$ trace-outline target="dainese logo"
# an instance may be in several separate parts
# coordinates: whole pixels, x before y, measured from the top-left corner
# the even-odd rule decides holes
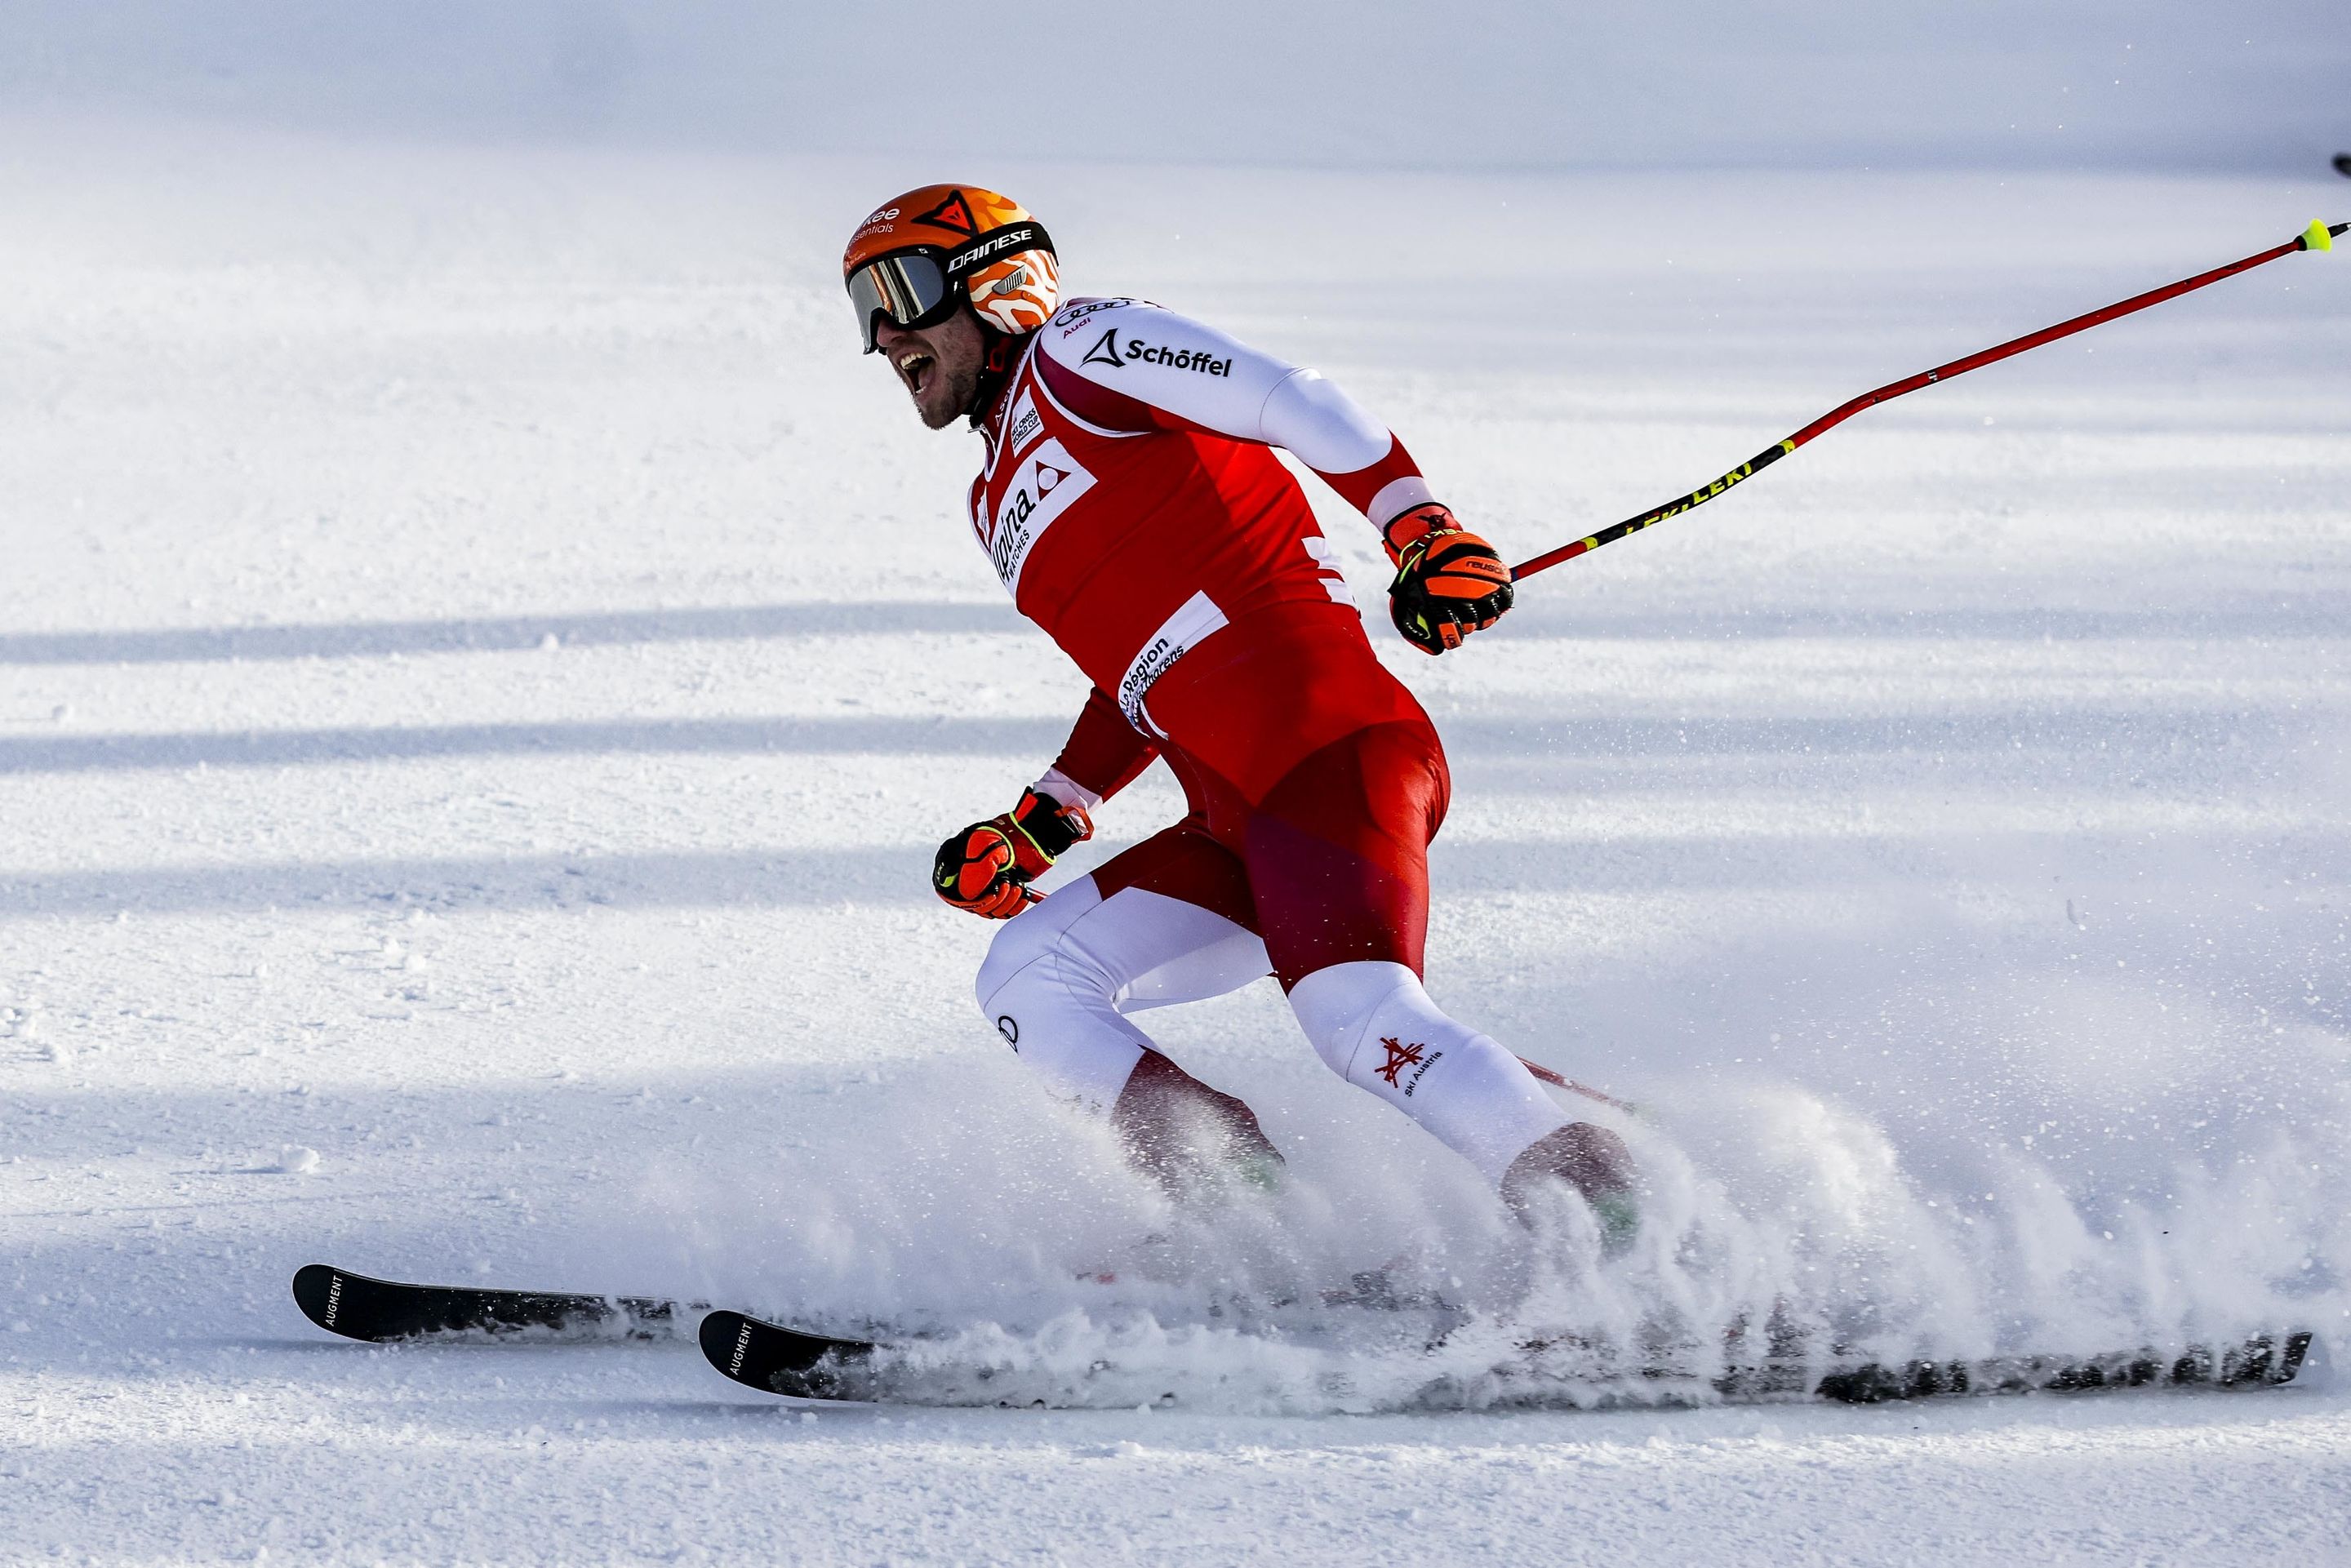
[[[951,275],[999,254],[1027,246],[1035,241],[1036,230],[1032,225],[1006,230],[950,257],[946,269]]]
[[[968,238],[977,234],[977,225],[963,193],[958,190],[951,193],[947,198],[933,209],[918,214],[909,221],[942,228]]]

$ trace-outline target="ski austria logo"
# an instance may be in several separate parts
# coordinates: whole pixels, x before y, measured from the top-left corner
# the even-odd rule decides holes
[[[1100,363],[1115,369],[1124,364],[1148,363],[1222,377],[1231,374],[1231,358],[1217,358],[1207,351],[1155,345],[1131,336],[1122,347],[1115,326],[1106,330],[1082,358],[1081,363]]]
[[[1446,1054],[1441,1051],[1427,1054],[1425,1043],[1403,1044],[1395,1037],[1383,1037],[1381,1042],[1386,1053],[1385,1062],[1376,1071],[1389,1085],[1400,1088],[1405,1098],[1412,1096],[1420,1080]],[[1400,1075],[1407,1065],[1414,1068],[1409,1082],[1400,1082]]]
[[[1023,465],[998,507],[987,549],[1001,582],[1016,595],[1027,556],[1050,525],[1096,483],[1093,476],[1072,458],[1062,442],[1058,437],[1045,442]]]

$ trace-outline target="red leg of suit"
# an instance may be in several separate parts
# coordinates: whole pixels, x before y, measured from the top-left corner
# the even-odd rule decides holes
[[[1623,1191],[1630,1167],[1613,1133],[1570,1122],[1509,1051],[1440,1011],[1420,985],[1428,906],[1426,849],[1447,812],[1450,783],[1439,739],[1417,705],[1374,657],[1353,612],[1314,613],[1287,605],[1281,614],[1238,621],[1180,661],[1149,691],[1145,709],[1193,808],[1186,821],[1108,863],[1093,878],[1105,901],[1130,888],[1196,905],[1261,936],[1267,958],[1319,1054],[1342,1076],[1402,1111],[1471,1162],[1517,1203],[1531,1181],[1557,1175],[1595,1198]],[[1156,1120],[1144,1100],[1204,1108],[1215,1092],[1185,1076],[1173,1100],[1157,1068],[1136,1075],[1138,1115]]]
[[[1444,815],[1450,786],[1438,738],[1425,718],[1377,724],[1331,742],[1296,764],[1255,804],[1189,755],[1171,747],[1165,754],[1195,808],[1187,822],[1226,852],[1242,875],[1253,928],[1264,937],[1275,973],[1287,989],[1304,976],[1334,964],[1383,959],[1421,971],[1428,907],[1426,850]]]

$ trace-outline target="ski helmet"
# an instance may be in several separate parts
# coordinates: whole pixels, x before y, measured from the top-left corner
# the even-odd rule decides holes
[[[843,274],[868,353],[875,351],[877,315],[906,329],[930,326],[949,319],[959,305],[968,302],[983,323],[1009,337],[1034,331],[1052,315],[1060,291],[1054,250],[1043,226],[1008,196],[970,185],[927,185],[884,203],[858,226],[843,256]]]

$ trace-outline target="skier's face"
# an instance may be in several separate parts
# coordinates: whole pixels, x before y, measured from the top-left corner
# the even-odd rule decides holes
[[[875,333],[876,347],[907,389],[925,424],[931,429],[942,429],[967,412],[974,401],[987,352],[979,326],[968,310],[958,310],[946,321],[920,329],[905,329],[883,319]]]

